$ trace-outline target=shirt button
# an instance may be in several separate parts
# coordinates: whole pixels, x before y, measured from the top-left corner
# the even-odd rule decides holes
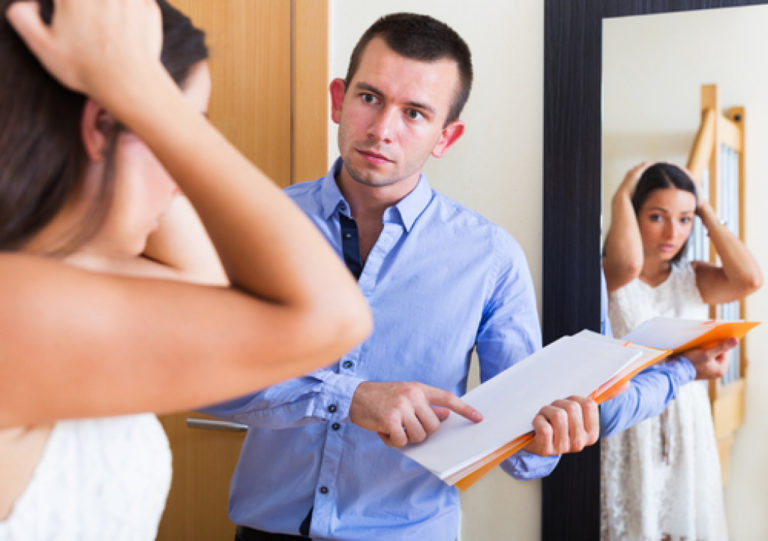
[[[329,489],[325,486],[321,486],[319,490],[321,494],[327,494],[329,491]]]
[[[343,202],[342,201],[339,205],[340,210],[344,211],[345,210],[347,209],[347,205]]]
[[[355,363],[351,362],[353,361],[347,360],[342,363],[343,368],[350,369],[353,365]]]
[[[339,430],[341,426],[339,423],[333,423],[331,426],[331,428],[335,431]]]
[[[343,234],[343,238],[346,239],[350,239],[352,238],[352,234],[348,232],[346,232]]]
[[[335,413],[337,410],[337,406],[334,404],[330,404],[327,409],[329,413]]]

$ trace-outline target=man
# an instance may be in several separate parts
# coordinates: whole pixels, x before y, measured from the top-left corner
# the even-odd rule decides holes
[[[331,82],[332,119],[339,124],[340,159],[323,179],[290,187],[286,191],[323,232],[356,277],[375,317],[372,337],[329,368],[208,410],[212,413],[250,425],[231,487],[230,512],[240,540],[312,538],[362,540],[453,540],[457,538],[459,509],[457,491],[391,447],[426,439],[451,411],[478,422],[482,416],[455,396],[464,394],[471,352],[476,348],[484,381],[540,348],[540,329],[529,271],[521,249],[505,231],[477,214],[433,191],[420,171],[430,155],[440,158],[461,136],[465,127],[459,116],[472,84],[470,49],[452,29],[430,17],[396,13],[378,20],[361,38],[352,55],[346,79]],[[549,475],[561,453],[578,451],[596,440],[599,430],[597,407],[592,400],[573,396],[544,407],[533,421],[535,440],[501,466],[519,480]]]

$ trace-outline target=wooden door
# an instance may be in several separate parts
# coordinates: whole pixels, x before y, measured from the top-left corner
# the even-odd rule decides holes
[[[213,89],[208,117],[218,129],[280,186],[321,176],[327,168],[328,0],[172,0],[173,4],[191,17],[195,24],[207,31]],[[187,418],[203,418],[200,414],[188,412],[161,417],[173,451],[173,483],[157,538],[162,541],[229,540],[234,537],[234,526],[227,517],[227,504],[230,478],[238,457],[244,431],[189,428]]]

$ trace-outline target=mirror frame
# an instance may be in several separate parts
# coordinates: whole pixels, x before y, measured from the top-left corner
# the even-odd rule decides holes
[[[586,328],[599,331],[601,326],[600,301],[601,153],[601,124],[602,22],[604,18],[763,4],[768,2],[763,0],[544,0],[544,70],[543,229],[543,287],[542,299],[544,344]],[[542,540],[547,541],[599,540],[600,531],[600,442],[580,453],[564,456],[553,474],[543,480],[542,507]]]

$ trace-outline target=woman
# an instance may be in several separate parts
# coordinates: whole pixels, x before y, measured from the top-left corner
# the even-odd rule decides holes
[[[202,34],[162,0],[58,0],[51,16],[51,1],[19,2],[0,0],[0,63],[12,79],[0,91],[0,283],[3,300],[0,327],[0,539],[154,539],[171,476],[167,441],[154,416],[139,412],[184,409],[239,395],[330,363],[365,337],[371,326],[370,315],[352,277],[313,226],[267,178],[239,154],[203,118],[209,87]],[[218,282],[217,269],[199,271],[191,252],[171,253],[152,244],[152,255],[167,253],[166,264],[141,256],[148,239],[179,189],[190,199],[210,235],[232,287],[201,286],[165,278]],[[93,420],[61,421],[81,417],[106,417]]]
[[[756,262],[744,245],[719,221],[710,205],[698,199],[696,186],[685,171],[671,164],[646,162],[629,171],[613,198],[611,226],[606,239],[603,262],[609,297],[609,315],[615,336],[623,336],[645,320],[658,316],[704,319],[708,317],[708,304],[726,303],[742,298],[760,287],[762,278]],[[683,386],[662,416],[649,419],[603,442],[602,450],[602,538],[628,540],[722,540],[727,538],[718,455],[714,436],[706,383],[702,381]],[[695,215],[700,217],[722,262],[721,266],[701,261],[685,261],[683,257]]]

